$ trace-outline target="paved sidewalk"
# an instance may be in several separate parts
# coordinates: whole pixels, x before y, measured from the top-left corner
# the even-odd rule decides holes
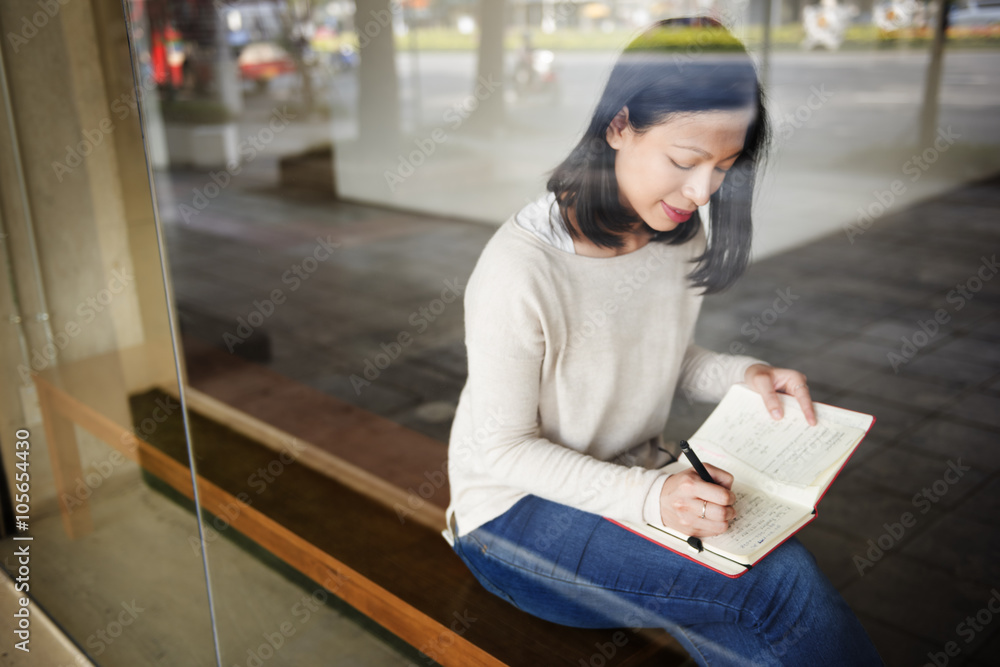
[[[1000,665],[1000,616],[989,609],[1000,610],[1000,518],[1000,280],[997,256],[1000,246],[1000,178],[960,189],[880,219],[851,243],[845,231],[755,264],[734,291],[706,303],[697,333],[702,344],[724,351],[736,342],[764,360],[805,371],[815,399],[871,413],[878,419],[870,434],[821,503],[816,521],[800,535],[866,626],[890,665]],[[780,295],[794,298],[784,314],[771,310]],[[692,409],[688,429],[701,417]]]
[[[1000,616],[988,607],[1000,584],[1000,336],[1000,280],[995,257],[1000,248],[1000,178],[956,190],[879,218],[867,229],[840,232],[756,263],[732,291],[706,299],[697,333],[698,343],[713,349],[741,351],[806,373],[816,399],[876,414],[876,426],[820,505],[818,518],[800,536],[863,621],[889,665],[957,664],[1000,665]],[[450,284],[460,291],[494,227],[231,186],[193,220],[169,223],[167,234],[174,285],[181,312],[210,313],[209,339],[218,346],[278,288],[284,297],[258,328],[271,342],[271,370],[444,442],[466,373],[461,299],[440,300]],[[676,400],[667,436],[687,436],[712,408]],[[411,342],[366,384],[356,381],[404,332]],[[173,199],[182,201],[205,177],[191,172],[172,175]],[[324,261],[308,262],[322,238],[342,244]]]

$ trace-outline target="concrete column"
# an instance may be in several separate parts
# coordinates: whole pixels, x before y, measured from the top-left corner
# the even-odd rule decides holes
[[[122,122],[109,103],[90,0],[54,4],[58,11],[52,17],[39,10],[37,1],[15,0],[0,4],[0,23],[6,36],[13,32],[24,40],[5,39],[3,47],[13,110],[13,127],[20,150],[27,199],[25,210],[10,211],[5,217],[16,251],[14,261],[18,288],[29,316],[40,311],[39,288],[45,293],[52,335],[69,338],[56,356],[65,362],[141,342],[143,337],[114,133],[122,130]],[[0,181],[5,204],[15,199],[18,188],[13,162]],[[37,245],[41,286],[35,284],[27,238],[29,215]],[[31,351],[42,350],[48,343],[42,326],[28,325],[27,330]]]
[[[395,47],[392,23],[394,19],[393,10],[400,6],[385,0],[357,0],[356,5],[355,22],[360,48],[358,117],[359,121],[359,144],[364,151],[377,159],[393,157],[399,148],[400,118],[398,83],[395,59]]]
[[[24,352],[15,344],[0,345],[0,382],[3,386],[0,420],[6,434],[36,407],[6,400],[32,390],[30,372],[167,337],[166,305],[153,224],[151,200],[132,85],[124,18],[119,0],[49,0],[11,0],[0,4],[0,34],[11,107],[9,115],[0,103],[0,208],[11,280],[4,276],[4,289],[11,293],[0,300],[0,316],[11,315],[15,296],[23,316]],[[114,405],[115,419],[128,419],[125,392],[105,398]],[[100,455],[104,448],[83,438],[80,451],[86,464],[88,452]],[[3,450],[7,471],[13,470],[13,451],[4,437]],[[19,330],[4,321],[5,340]]]

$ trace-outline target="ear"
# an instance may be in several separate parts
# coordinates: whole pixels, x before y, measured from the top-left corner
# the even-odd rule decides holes
[[[612,120],[606,131],[606,139],[609,146],[616,150],[620,149],[624,142],[624,135],[627,131],[629,126],[628,117],[628,107],[622,107]]]

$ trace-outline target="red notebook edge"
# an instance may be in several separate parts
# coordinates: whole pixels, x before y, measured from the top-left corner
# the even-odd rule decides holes
[[[713,571],[725,577],[733,579],[738,578],[750,570],[752,566],[747,568],[738,574],[731,574],[722,571],[708,564],[698,560],[683,552],[668,546],[632,529],[613,519],[606,517],[602,517],[606,520],[633,534],[638,536],[656,545],[674,553],[684,558]]]
[[[872,420],[865,432],[857,444],[853,449],[822,492],[817,498],[813,508],[815,516],[818,505],[827,493],[853,456],[854,456],[875,424],[876,418],[874,415],[868,415],[872,417]]]

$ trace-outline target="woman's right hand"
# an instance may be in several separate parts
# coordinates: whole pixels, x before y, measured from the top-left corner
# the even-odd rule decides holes
[[[663,484],[660,499],[661,519],[664,525],[687,535],[699,537],[708,537],[721,534],[728,528],[729,523],[735,516],[734,502],[736,498],[730,489],[734,479],[731,474],[710,464],[704,464],[718,484],[711,484],[701,480],[694,468],[671,475]],[[704,518],[700,518],[704,509]]]

